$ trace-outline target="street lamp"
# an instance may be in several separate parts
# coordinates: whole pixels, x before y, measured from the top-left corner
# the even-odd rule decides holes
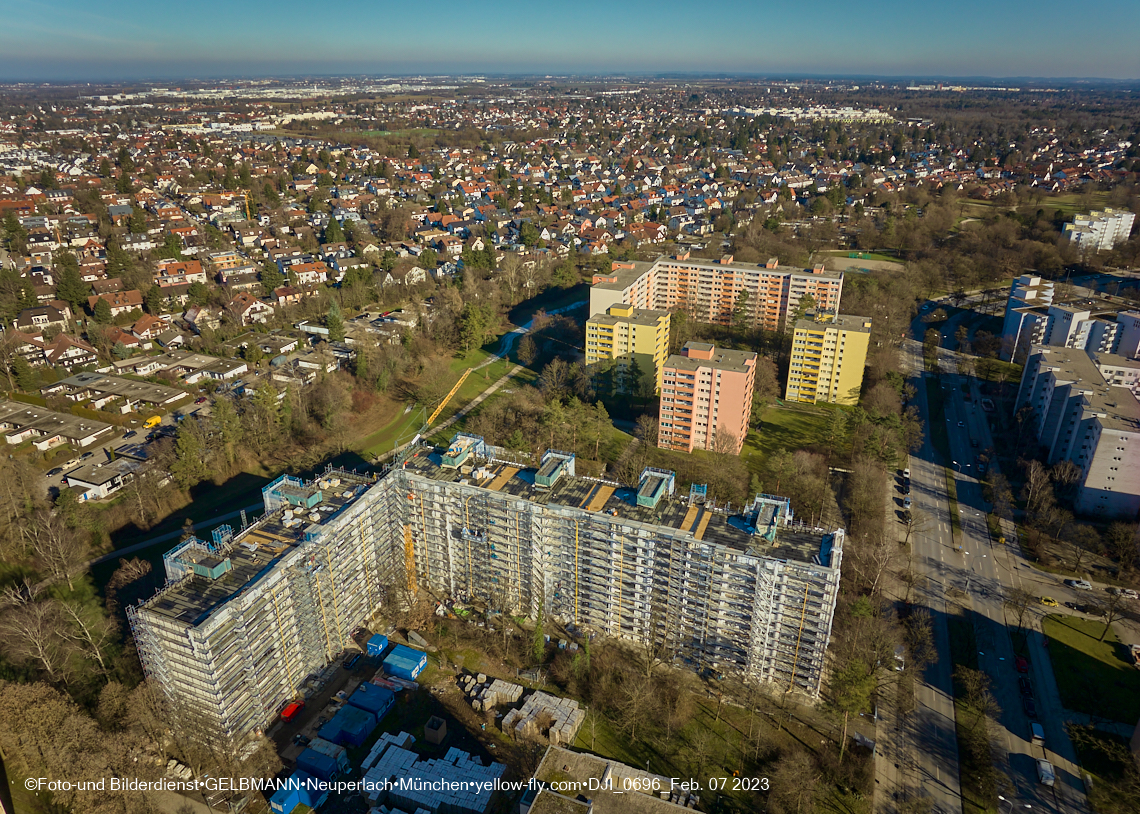
[[[961,471],[959,462],[955,460],[956,461],[952,461],[953,466],[957,469],[956,470],[960,475]]]
[[[1013,801],[1003,797],[1002,795],[998,795],[998,799],[1004,802],[1008,802],[1010,805],[1007,810],[1006,814],[1010,814],[1014,806]],[[1027,809],[1032,809],[1032,806],[1029,804],[1019,804]]]

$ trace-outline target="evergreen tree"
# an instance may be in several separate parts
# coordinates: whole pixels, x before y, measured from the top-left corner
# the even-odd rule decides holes
[[[209,296],[209,291],[205,284],[197,280],[188,287],[187,294],[190,304],[199,306],[203,306],[208,302]]]
[[[25,392],[34,392],[38,389],[39,383],[39,377],[38,373],[28,362],[23,356],[16,355],[12,361],[11,368],[18,389]]]
[[[97,300],[93,309],[93,315],[95,320],[98,324],[105,325],[110,324],[113,320],[112,310],[106,299],[101,298]]]
[[[147,291],[145,298],[145,306],[148,313],[152,315],[156,315],[161,312],[163,299],[161,289],[158,285],[152,285]]]
[[[56,291],[59,298],[69,303],[76,314],[86,302],[90,288],[88,284],[83,281],[77,261],[70,252],[63,252],[55,256],[55,263],[58,274],[56,286]]]
[[[329,340],[336,342],[343,342],[345,338],[345,329],[343,317],[339,307],[335,300],[331,301],[326,319],[326,327],[329,332]]]
[[[331,218],[325,230],[324,241],[327,244],[345,242],[345,234],[339,221],[335,218]]]
[[[284,277],[275,263],[271,261],[267,261],[263,266],[260,272],[259,276],[262,287],[266,295],[270,294],[277,288],[282,286],[284,282]]]

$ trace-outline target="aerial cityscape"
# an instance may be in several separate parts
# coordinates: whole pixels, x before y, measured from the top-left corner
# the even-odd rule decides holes
[[[517,8],[416,10],[278,8],[106,9],[64,2],[57,27],[36,3],[6,12],[0,36],[0,424],[9,450],[0,462],[0,813],[546,814],[699,811],[715,814],[1126,814],[1140,812],[1140,77],[1134,14],[1122,5],[1120,26],[1074,22],[1063,55],[1040,44],[1056,34],[1025,4],[942,13],[895,48],[859,54],[885,23],[826,2],[827,32],[799,12],[726,9],[723,41],[680,49],[678,33],[709,25],[713,9],[666,5],[644,23],[632,8],[595,9],[600,33],[571,43],[560,11]],[[423,33],[380,47],[384,26]],[[760,55],[749,50],[761,29],[778,41]]]

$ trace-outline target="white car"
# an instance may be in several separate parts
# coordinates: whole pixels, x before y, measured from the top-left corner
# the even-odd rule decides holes
[[[1090,583],[1085,580],[1075,579],[1064,579],[1064,584],[1070,587],[1082,590],[1087,590],[1091,591],[1093,587]]]
[[[908,509],[912,506],[912,501],[910,497],[904,497],[903,504],[904,508]]]

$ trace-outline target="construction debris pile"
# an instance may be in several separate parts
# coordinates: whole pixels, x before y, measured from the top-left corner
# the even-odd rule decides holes
[[[540,737],[546,737],[552,745],[572,743],[585,716],[585,711],[580,708],[576,700],[560,698],[536,690],[525,702],[521,709],[510,710],[503,718],[501,724],[503,732],[516,738],[525,737],[533,739]]]
[[[461,689],[469,698],[473,709],[478,712],[492,710],[498,706],[517,702],[523,693],[523,687],[497,678],[488,683],[488,676],[481,673],[476,676],[467,675],[460,678],[458,683]]]

